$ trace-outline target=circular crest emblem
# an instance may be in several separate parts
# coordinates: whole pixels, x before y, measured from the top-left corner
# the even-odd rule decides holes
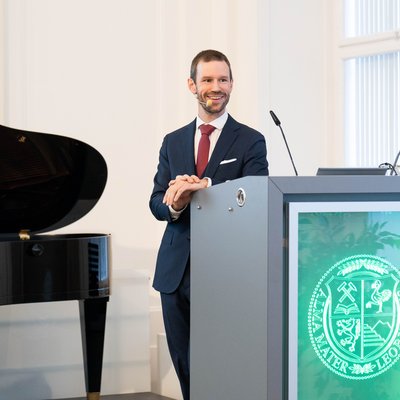
[[[387,261],[379,257],[370,255],[356,255],[340,261],[330,268],[322,277],[314,289],[308,310],[308,329],[313,348],[324,365],[336,374],[346,378],[356,380],[372,378],[386,371],[396,363],[400,357],[400,339],[399,328],[400,320],[399,293],[400,271]]]

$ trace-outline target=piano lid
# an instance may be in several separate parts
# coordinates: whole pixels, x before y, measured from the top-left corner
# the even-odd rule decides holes
[[[28,230],[35,233],[49,231],[60,228],[78,220],[92,209],[102,194],[107,180],[107,166],[105,160],[97,150],[85,143],[74,139],[57,135],[32,132],[15,129],[0,125],[0,234],[17,234],[22,230]]]

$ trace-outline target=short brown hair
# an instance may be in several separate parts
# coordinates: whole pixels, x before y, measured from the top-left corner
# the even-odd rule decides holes
[[[227,57],[222,53],[216,50],[208,49],[209,50],[204,50],[197,54],[192,61],[191,65],[190,74],[190,78],[196,83],[197,66],[201,61],[205,62],[216,61],[221,61],[226,62],[229,68],[230,80],[233,79],[231,67],[230,63]]]

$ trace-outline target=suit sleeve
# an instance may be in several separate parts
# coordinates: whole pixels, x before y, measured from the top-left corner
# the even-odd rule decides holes
[[[156,174],[154,178],[154,185],[152,193],[150,199],[149,204],[151,211],[157,220],[173,222],[168,208],[162,201],[171,179],[170,169],[167,150],[168,144],[167,136],[165,137],[162,144],[159,154],[159,161]]]

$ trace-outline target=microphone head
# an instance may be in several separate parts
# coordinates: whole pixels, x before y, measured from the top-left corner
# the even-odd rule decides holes
[[[199,103],[203,105],[203,106],[207,108],[211,107],[213,103],[211,99],[207,99],[207,101],[206,102],[200,101],[199,97],[198,99],[198,95],[199,94],[195,93],[194,94]]]
[[[280,126],[281,124],[280,120],[278,118],[272,110],[270,110],[270,114],[274,122],[277,126]]]

